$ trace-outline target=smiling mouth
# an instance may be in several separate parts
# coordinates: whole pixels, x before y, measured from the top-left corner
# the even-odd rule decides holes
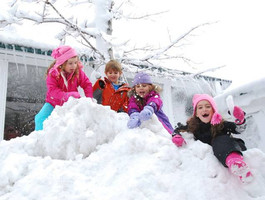
[[[139,92],[139,96],[144,97],[145,93],[146,92]]]
[[[202,116],[205,118],[209,116],[209,114],[203,114]]]

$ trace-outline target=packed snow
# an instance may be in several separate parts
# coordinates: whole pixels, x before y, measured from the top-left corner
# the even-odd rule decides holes
[[[223,167],[215,157],[209,145],[194,140],[191,134],[185,132],[183,135],[187,143],[184,147],[178,148],[172,142],[169,134],[155,116],[150,120],[142,124],[138,129],[127,129],[128,114],[124,113],[116,113],[107,106],[97,105],[93,99],[83,97],[79,99],[70,99],[64,106],[55,108],[52,114],[44,124],[44,130],[32,132],[29,136],[25,136],[7,141],[0,141],[0,157],[1,161],[0,170],[0,200],[28,200],[32,199],[44,200],[63,199],[68,200],[97,199],[104,200],[119,199],[134,200],[157,199],[210,200],[214,199],[223,200],[237,199],[244,200],[265,200],[265,153],[256,148],[249,149],[244,154],[245,160],[249,165],[255,177],[254,181],[248,184],[241,183],[238,178],[230,174],[227,168]]]

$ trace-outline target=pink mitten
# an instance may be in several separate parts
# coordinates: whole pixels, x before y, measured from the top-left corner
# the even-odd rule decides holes
[[[243,110],[239,107],[238,106],[234,106],[233,115],[236,119],[235,122],[237,124],[243,124],[245,120],[245,114]]]
[[[67,99],[71,96],[75,98],[80,98],[81,97],[79,93],[77,92],[67,92],[67,96],[66,94],[67,98]]]
[[[177,134],[176,135],[172,137],[172,141],[176,146],[180,147],[184,145],[185,144],[186,144],[185,140],[184,139],[181,135]]]

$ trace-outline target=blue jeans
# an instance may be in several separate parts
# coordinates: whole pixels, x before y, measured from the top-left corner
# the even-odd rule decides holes
[[[45,103],[44,105],[39,112],[35,117],[35,131],[42,130],[43,130],[43,123],[51,114],[54,108],[50,103]]]

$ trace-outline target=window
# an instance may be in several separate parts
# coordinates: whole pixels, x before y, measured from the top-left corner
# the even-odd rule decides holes
[[[5,122],[5,132],[4,139],[7,140],[17,136],[27,135],[33,131],[35,126],[34,122],[34,118],[43,105],[45,98],[46,92],[46,88],[45,73],[47,68],[38,66],[19,64],[9,62],[8,67],[8,77],[6,105]]]

